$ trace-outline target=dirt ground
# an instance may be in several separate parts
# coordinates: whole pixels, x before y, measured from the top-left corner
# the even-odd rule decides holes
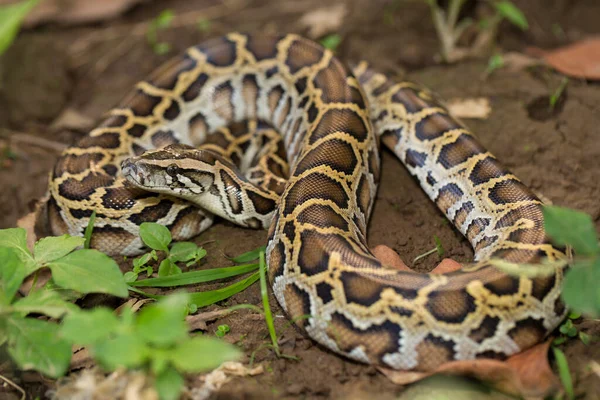
[[[85,134],[88,119],[95,122],[137,82],[172,55],[207,38],[235,30],[250,32],[306,32],[298,23],[299,16],[322,5],[323,1],[251,0],[220,2],[205,0],[167,0],[146,2],[115,20],[82,27],[47,25],[23,32],[6,55],[0,58],[0,181],[0,228],[14,227],[18,218],[30,211],[33,200],[45,193],[48,173],[61,149]],[[368,59],[376,68],[400,74],[434,89],[445,98],[488,97],[493,111],[487,121],[465,120],[482,142],[529,186],[555,203],[588,212],[600,231],[600,85],[571,78],[564,101],[550,114],[539,99],[548,97],[560,83],[561,76],[543,67],[513,72],[501,68],[483,80],[488,60],[470,61],[448,66],[435,64],[438,43],[427,6],[423,2],[350,0],[344,2],[349,12],[338,32],[343,40],[336,53],[344,60]],[[250,378],[236,378],[215,396],[220,399],[231,398],[397,398],[404,389],[391,383],[372,367],[347,361],[321,348],[292,328],[288,328],[284,314],[271,296],[277,331],[284,336],[282,351],[300,360],[277,359],[270,350],[257,351],[256,362],[264,364],[266,373]],[[435,246],[433,235],[439,236],[448,257],[467,263],[473,254],[469,245],[420,190],[417,183],[388,151],[383,152],[382,180],[369,228],[370,245],[385,244],[398,252],[407,263]],[[556,47],[599,32],[600,3],[595,0],[514,0],[529,19],[530,29],[524,33],[504,22],[501,27],[497,46],[504,50],[524,51],[527,46]],[[266,232],[246,230],[222,221],[196,239],[209,251],[204,266],[228,266],[224,253],[233,256],[265,244]],[[203,9],[211,22],[209,31],[200,31],[194,22],[160,32],[160,39],[171,44],[170,55],[155,55],[143,34],[136,33],[135,25],[151,19],[167,8],[182,16]],[[589,360],[600,360],[600,348],[574,339],[562,346],[570,364],[577,394],[586,399],[600,399],[600,378],[588,369]],[[265,322],[248,312],[238,312],[209,325],[209,330],[215,330],[217,324],[230,324],[229,340],[238,342],[248,355],[269,339]],[[213,309],[244,303],[261,304],[258,284]],[[599,321],[578,320],[577,327],[590,335],[600,335]],[[412,266],[419,271],[431,270],[441,259],[434,254]],[[57,124],[57,116],[69,109],[79,113],[78,123]],[[474,13],[473,2],[469,2],[465,13]],[[189,386],[197,385],[199,380],[190,378]],[[49,142],[38,143],[40,137]]]

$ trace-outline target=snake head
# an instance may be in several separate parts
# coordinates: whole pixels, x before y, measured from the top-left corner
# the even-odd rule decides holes
[[[214,156],[211,151],[200,150],[190,146],[179,144],[174,144],[161,149],[148,151],[139,156],[129,158],[123,161],[121,165],[122,173],[129,183],[137,187],[148,191],[167,194],[178,197],[189,199],[204,193],[212,186],[214,179],[212,171],[214,167]]]

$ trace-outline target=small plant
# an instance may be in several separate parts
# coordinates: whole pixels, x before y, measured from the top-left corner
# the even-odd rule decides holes
[[[229,325],[225,324],[223,324],[218,326],[216,331],[215,332],[215,336],[220,337],[218,338],[223,338],[226,334],[230,332],[230,328]]]
[[[122,275],[116,263],[109,257],[95,250],[86,249],[74,250],[83,244],[84,239],[67,235],[43,238],[35,244],[33,254],[27,247],[26,231],[20,228],[0,230],[0,345],[7,345],[7,351],[16,364],[23,370],[33,369],[55,378],[63,375],[67,370],[71,356],[71,343],[58,335],[58,325],[51,320],[28,317],[32,314],[40,314],[56,320],[79,309],[66,300],[65,295],[74,291],[78,293],[105,293],[121,297],[127,297],[128,291]],[[43,268],[51,270],[52,278],[44,287],[37,288],[38,271]],[[22,297],[18,296],[18,291],[28,275],[33,275],[33,282],[28,294]]]
[[[184,319],[187,311],[188,294],[178,293],[164,298],[154,304],[144,307],[137,316],[127,307],[118,318],[110,309],[98,308],[88,312],[78,312],[66,316],[58,334],[70,342],[86,346],[102,368],[110,372],[123,367],[129,369],[142,369],[153,377],[156,390],[162,400],[178,399],[184,383],[182,373],[196,373],[214,369],[223,362],[239,358],[241,354],[237,347],[217,339],[200,335],[192,337],[188,336],[188,327]]]
[[[153,260],[157,262],[158,258],[157,251],[161,251],[165,254],[165,258],[161,262],[158,267],[158,277],[164,277],[172,275],[181,274],[182,270],[177,266],[176,262],[185,262],[188,267],[199,262],[202,258],[206,256],[206,250],[191,242],[177,242],[171,245],[172,239],[170,231],[165,227],[156,223],[145,222],[140,227],[140,236],[143,242],[153,250],[133,260],[133,270],[125,274],[125,278],[127,282],[132,282],[138,279],[139,274],[145,272],[148,278],[154,273],[154,267],[148,264]]]
[[[449,0],[447,11],[441,8],[436,0],[424,0],[429,4],[433,20],[441,46],[440,50],[442,58],[445,62],[454,62],[469,56],[478,55],[485,49],[489,48],[494,41],[497,34],[498,27],[504,19],[523,30],[528,30],[528,23],[523,13],[511,2],[507,0],[490,0],[489,2],[493,8],[493,15],[488,18],[479,20],[477,26],[479,33],[472,47],[468,49],[458,48],[457,44],[466,30],[474,25],[474,21],[468,18],[459,21],[460,11],[466,0]]]
[[[210,20],[205,18],[202,18],[198,20],[197,24],[197,28],[200,32],[205,33],[206,33],[210,32],[211,28],[212,25]]]
[[[441,241],[437,235],[434,235],[433,238],[435,243],[435,247],[432,249],[424,253],[419,255],[413,260],[413,264],[422,259],[432,254],[436,253],[440,256],[438,257],[443,257],[445,251],[441,242]]]
[[[169,27],[174,17],[174,11],[168,9],[161,12],[150,24],[146,33],[146,37],[148,42],[152,48],[154,52],[158,55],[163,55],[169,52],[171,47],[169,43],[165,42],[158,41],[158,32],[165,29]]]
[[[569,81],[568,77],[563,77],[559,85],[554,92],[550,95],[549,100],[549,111],[552,112],[563,94],[566,88]]]
[[[338,34],[331,34],[324,37],[319,41],[321,45],[327,49],[328,49],[335,52],[335,51],[341,42],[342,41],[342,37]]]
[[[582,343],[589,345],[591,341],[591,337],[583,331],[579,331],[572,321],[579,319],[581,316],[581,314],[576,312],[571,312],[568,317],[568,318],[559,328],[560,336],[553,340],[553,345],[559,345],[567,341],[568,339],[573,338],[578,336]]]

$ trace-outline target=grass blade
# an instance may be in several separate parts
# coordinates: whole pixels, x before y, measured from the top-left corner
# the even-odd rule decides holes
[[[84,248],[89,250],[90,246],[91,238],[96,217],[96,211],[94,210],[91,215],[89,220],[84,233]]]
[[[223,288],[210,291],[192,293],[190,296],[190,303],[195,305],[199,308],[207,306],[228,298],[244,290],[259,279],[259,273],[256,272],[248,277],[231,285],[227,286]]]
[[[279,357],[280,353],[276,333],[274,326],[273,319],[270,307],[268,296],[268,287],[266,277],[266,268],[265,255],[264,251],[260,251],[259,258],[259,271],[260,277],[261,295],[263,304],[265,319],[268,328],[274,351]]]
[[[561,382],[569,400],[573,400],[575,398],[574,393],[573,385],[569,368],[567,360],[564,354],[559,348],[553,347],[553,351]]]
[[[262,246],[258,248],[242,254],[236,257],[230,259],[236,263],[245,263],[258,259],[260,253],[265,251],[266,247]]]
[[[131,286],[138,287],[172,287],[213,281],[243,274],[254,271],[258,268],[258,264],[248,264],[237,266],[186,272],[179,274],[156,278],[152,278],[135,281],[130,283]]]

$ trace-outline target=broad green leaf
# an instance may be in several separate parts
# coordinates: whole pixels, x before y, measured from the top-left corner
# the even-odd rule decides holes
[[[174,262],[186,262],[193,259],[195,257],[198,247],[195,243],[189,242],[175,242],[171,248],[169,258]]]
[[[173,287],[213,281],[243,274],[257,270],[258,266],[257,264],[249,264],[231,267],[217,268],[185,272],[180,274],[163,277],[144,279],[133,282],[130,282],[130,285],[136,287]]]
[[[171,234],[168,228],[159,224],[150,222],[145,222],[140,225],[140,236],[142,240],[146,245],[152,249],[157,250],[161,250],[167,252],[169,251],[168,246],[172,240]]]
[[[173,368],[165,368],[161,373],[156,376],[155,383],[155,387],[161,400],[176,400],[180,398],[180,394],[183,388],[184,380],[182,376]]]
[[[265,251],[266,247],[262,246],[258,248],[242,254],[236,257],[230,259],[236,263],[246,263],[258,259],[261,251]]]
[[[70,253],[78,247],[84,244],[84,238],[78,237],[74,237],[66,234],[58,237],[45,237],[37,242],[34,247],[34,258],[38,264],[43,265],[49,262],[54,261]]]
[[[123,275],[124,277],[125,282],[129,283],[130,284],[136,281],[138,277],[138,273],[132,272],[133,271],[128,271]]]
[[[120,367],[131,368],[139,367],[150,357],[151,351],[134,333],[124,333],[113,338],[102,341],[90,347],[95,359],[106,369],[111,371]],[[163,331],[168,328],[162,327]]]
[[[22,283],[25,277],[25,269],[21,260],[14,249],[8,248],[0,248],[0,304],[9,305]]]
[[[169,258],[163,260],[160,264],[158,269],[158,273],[159,277],[165,277],[173,275],[177,275],[182,273],[181,269]]]
[[[36,6],[39,0],[27,0],[15,4],[0,6],[0,55],[3,54],[12,43],[17,34],[22,22],[31,9]]]
[[[597,282],[600,282],[600,258],[592,261],[579,261],[575,263],[571,269],[566,272],[562,290],[562,297],[569,308],[595,318],[600,317],[600,287]]]
[[[177,293],[172,295],[166,296],[159,301],[143,308],[140,312],[136,322],[136,332],[139,337],[149,343],[161,346],[166,346],[174,344],[187,338],[187,325],[184,319],[187,307],[188,299],[188,295],[184,293]]]
[[[507,0],[502,1],[494,2],[496,9],[501,16],[505,18],[518,27],[523,30],[527,30],[529,26],[527,20],[525,16],[520,9],[511,2]]]
[[[22,370],[29,370],[34,369],[50,377],[55,378],[63,376],[67,371],[71,357],[71,344],[58,336],[58,325],[49,322],[31,318],[22,318],[14,316],[8,319],[7,324],[9,339],[9,344],[7,350],[12,358]]]
[[[207,336],[198,336],[183,342],[175,347],[171,353],[171,362],[180,370],[186,372],[202,372],[214,369],[224,362],[238,359],[243,355],[237,347],[219,339]]]
[[[19,228],[11,228],[9,229],[4,229],[0,230],[0,247],[6,247],[14,249],[24,265],[26,277],[40,267],[36,263],[27,246],[26,230]]]
[[[72,313],[66,316],[62,322],[60,330],[60,334],[70,342],[87,346],[105,340],[114,332],[119,328],[119,321],[112,311],[107,308],[96,308],[89,311],[81,311]]]
[[[104,293],[114,295],[120,297],[127,297],[128,293],[127,286],[119,268],[115,261],[106,255],[96,250],[90,249],[81,249],[48,264],[52,272],[52,277],[56,284],[64,288],[75,290],[82,293]]]
[[[591,218],[588,214],[566,208],[555,206],[546,206],[543,208],[544,226],[551,239],[557,244],[562,246],[567,245],[572,246],[576,253],[580,255],[592,255],[600,253],[600,247],[598,243],[598,238]]]
[[[259,273],[255,272],[247,278],[225,287],[210,291],[192,293],[190,296],[190,303],[195,305],[199,308],[210,305],[228,298],[242,291],[259,279]]]
[[[45,289],[39,289],[32,292],[27,296],[16,301],[13,305],[16,312],[21,313],[25,316],[30,313],[37,313],[46,315],[55,318],[59,318],[68,313],[78,310],[77,306],[64,300],[57,292]]]
[[[169,365],[170,357],[173,348],[162,348],[152,347],[152,356],[150,362],[150,368],[153,374],[158,375],[164,371]]]

